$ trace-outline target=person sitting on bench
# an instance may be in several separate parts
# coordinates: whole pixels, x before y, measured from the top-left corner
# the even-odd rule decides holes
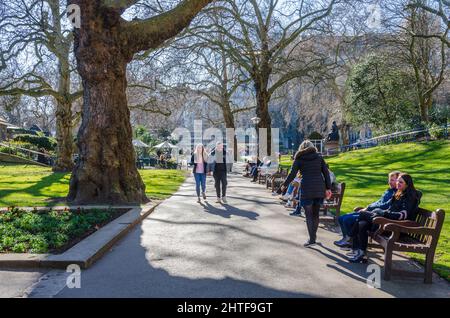
[[[351,230],[353,226],[358,220],[360,212],[372,211],[377,208],[385,209],[389,208],[391,199],[397,190],[396,188],[398,176],[400,175],[400,171],[391,171],[388,176],[388,181],[389,187],[382,195],[379,200],[369,205],[365,208],[359,210],[353,213],[342,215],[338,218],[338,222],[340,226],[343,237],[341,240],[334,242],[335,246],[344,247],[344,248],[352,246],[351,241]]]
[[[301,176],[300,172],[298,172],[295,179],[291,182],[286,191],[280,198],[281,200],[286,202],[293,199],[296,196],[293,194],[297,193],[297,190],[299,186],[301,180]]]
[[[349,261],[353,263],[367,262],[367,251],[369,231],[374,232],[377,226],[373,224],[373,219],[376,217],[382,217],[393,220],[407,220],[414,221],[417,214],[422,193],[415,189],[412,177],[407,174],[400,174],[397,181],[397,190],[390,202],[390,207],[387,209],[376,208],[370,212],[366,211],[360,212],[359,217],[352,230],[354,242],[355,253],[349,255]]]
[[[257,156],[256,165],[254,162],[251,169],[250,176],[252,178],[252,182],[254,180],[256,180],[258,173],[258,168],[263,164],[259,158]]]
[[[265,173],[266,169],[270,167],[271,163],[271,162],[268,157],[264,157],[262,162],[260,161],[259,160],[260,164],[255,167],[254,166],[254,170],[252,170],[252,182],[257,182],[258,174],[262,172],[263,173]]]

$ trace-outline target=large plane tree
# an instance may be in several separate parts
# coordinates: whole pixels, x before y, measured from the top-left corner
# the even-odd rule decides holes
[[[182,31],[205,6],[214,0],[183,0],[170,10],[146,19],[125,20],[122,16],[126,9],[137,3],[139,0],[70,0],[69,3],[79,5],[81,15],[81,27],[74,30],[75,38],[75,53],[78,71],[82,79],[84,91],[83,102],[82,122],[78,135],[79,159],[74,169],[70,183],[68,201],[77,204],[107,203],[111,204],[142,203],[148,201],[145,192],[145,186],[136,168],[134,150],[132,144],[132,131],[126,93],[127,84],[126,71],[127,65],[137,52],[156,48]]]

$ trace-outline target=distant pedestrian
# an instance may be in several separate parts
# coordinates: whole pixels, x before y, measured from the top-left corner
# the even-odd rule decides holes
[[[215,185],[217,197],[216,203],[222,203],[226,204],[227,202],[226,198],[227,182],[227,170],[228,172],[227,163],[227,153],[222,142],[217,142],[215,149],[211,152],[210,157],[210,161],[211,163],[210,168],[213,173],[213,176],[215,181]]]
[[[200,191],[201,189],[203,199],[206,200],[206,176],[207,170],[208,156],[203,145],[204,144],[198,144],[191,158],[191,164],[193,164],[193,172],[196,184],[196,192],[199,204],[201,202]]]

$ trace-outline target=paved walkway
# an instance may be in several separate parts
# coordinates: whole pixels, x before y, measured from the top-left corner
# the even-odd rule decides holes
[[[41,281],[28,289],[27,294],[32,297],[255,297],[450,297],[450,284],[436,277],[434,285],[424,285],[420,279],[381,281],[381,289],[369,288],[366,282],[368,275],[366,265],[347,263],[342,252],[331,244],[338,236],[334,227],[322,224],[317,237],[321,244],[312,248],[305,248],[301,245],[308,238],[304,218],[289,217],[287,210],[263,186],[254,184],[238,175],[229,175],[228,206],[214,203],[214,191],[212,178],[208,178],[208,200],[200,204],[196,203],[193,177],[188,178],[175,195],[163,203],[140,225],[91,268],[81,273],[81,289],[64,288],[66,274],[62,271],[51,271],[42,277]],[[404,258],[398,258],[397,263],[411,268],[410,262]],[[0,276],[0,285],[4,284]]]

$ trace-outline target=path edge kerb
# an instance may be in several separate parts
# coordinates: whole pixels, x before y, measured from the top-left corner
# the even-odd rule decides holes
[[[5,268],[44,268],[65,269],[72,264],[80,266],[81,269],[86,269],[90,267],[101,258],[120,240],[125,236],[138,224],[151,214],[161,202],[153,201],[145,205],[132,208],[127,212],[118,218],[109,223],[97,231],[78,243],[68,250],[61,254],[56,255],[46,254],[14,254],[10,253],[6,254],[0,254],[0,267]]]

